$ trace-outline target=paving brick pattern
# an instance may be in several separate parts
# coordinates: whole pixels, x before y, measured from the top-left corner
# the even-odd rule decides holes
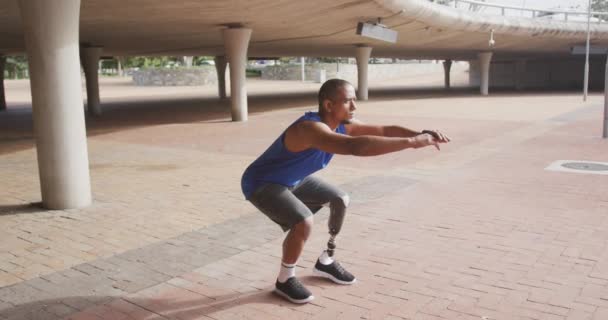
[[[348,191],[353,199],[343,231],[338,238],[338,258],[359,278],[356,285],[344,287],[311,276],[310,270],[328,238],[325,229],[327,210],[321,212],[296,272],[317,298],[303,307],[290,304],[271,294],[278,267],[282,232],[241,198],[239,183],[241,171],[291,121],[314,104],[314,88],[309,84],[289,83],[299,93],[287,101],[282,95],[251,97],[252,115],[248,123],[227,123],[228,108],[210,98],[175,97],[158,102],[145,97],[117,97],[108,107],[103,119],[89,119],[89,149],[95,204],[85,209],[48,211],[40,210],[35,151],[32,147],[27,109],[10,110],[0,118],[0,175],[4,184],[0,191],[0,319],[506,319],[608,320],[608,182],[604,176],[544,171],[547,164],[560,159],[608,161],[608,143],[598,137],[601,129],[601,97],[593,94],[585,105],[576,94],[500,93],[484,98],[459,88],[448,94],[430,90],[395,91],[387,85],[370,92],[371,101],[359,103],[359,117],[369,122],[397,123],[416,128],[441,128],[454,139],[439,152],[430,148],[369,158],[337,156],[321,176]],[[271,91],[261,81],[253,86]],[[139,103],[120,100],[145,100]]]

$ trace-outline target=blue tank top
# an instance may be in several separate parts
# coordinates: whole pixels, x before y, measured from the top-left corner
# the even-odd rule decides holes
[[[325,168],[332,158],[333,154],[312,148],[296,153],[290,151],[284,146],[285,130],[265,152],[246,169],[242,177],[241,186],[246,199],[250,197],[257,188],[266,183],[273,183],[283,185],[289,187],[293,187],[306,177],[321,169]],[[317,112],[308,112],[295,121],[292,125],[302,121],[309,121],[322,122]],[[336,129],[336,133],[345,134],[345,127],[341,123]]]

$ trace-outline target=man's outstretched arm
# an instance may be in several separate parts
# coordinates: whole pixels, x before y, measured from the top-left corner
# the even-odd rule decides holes
[[[435,130],[429,130],[417,131],[401,126],[394,125],[384,126],[366,124],[353,118],[350,123],[345,125],[346,131],[347,134],[353,136],[360,136],[367,135],[387,137],[398,137],[409,138],[426,133],[430,134],[437,140],[442,143],[449,142],[449,138],[440,132]]]
[[[346,131],[348,135],[355,136],[370,135],[374,136],[393,137],[401,137],[406,138],[413,137],[417,135],[421,134],[421,132],[406,128],[402,126],[391,125],[389,126],[376,125],[366,124],[356,119],[352,119],[350,123],[345,125]]]
[[[400,137],[387,137],[367,135],[356,136],[344,135],[333,132],[329,127],[322,123],[316,122],[301,122],[295,127],[288,131],[285,140],[286,145],[289,150],[295,152],[301,151],[310,148],[316,148],[330,153],[360,156],[374,156],[398,151],[409,148],[418,148],[433,145],[439,149],[438,143],[431,134],[423,134],[408,138]]]

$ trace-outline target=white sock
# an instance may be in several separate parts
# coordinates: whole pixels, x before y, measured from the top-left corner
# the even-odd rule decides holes
[[[333,263],[334,261],[334,259],[328,255],[327,250],[324,250],[320,256],[319,258],[319,262],[324,265],[328,265]]]
[[[281,265],[280,271],[277,279],[280,283],[284,283],[285,282],[290,278],[295,276],[295,272],[296,264],[289,264],[282,262]]]

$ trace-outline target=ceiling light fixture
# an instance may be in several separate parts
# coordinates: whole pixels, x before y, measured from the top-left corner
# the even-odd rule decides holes
[[[388,42],[392,43],[396,43],[397,39],[397,31],[391,29],[381,23],[381,18],[378,18],[376,22],[359,22],[357,26],[356,34],[362,36],[374,39]]]

